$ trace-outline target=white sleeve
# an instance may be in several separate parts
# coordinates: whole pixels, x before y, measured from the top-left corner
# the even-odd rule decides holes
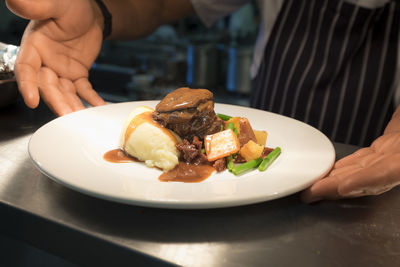
[[[194,8],[197,14],[205,25],[209,27],[219,19],[234,12],[242,6],[251,1],[249,0],[191,0]]]

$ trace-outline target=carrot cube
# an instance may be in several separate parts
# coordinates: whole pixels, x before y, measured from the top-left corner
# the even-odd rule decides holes
[[[239,141],[235,133],[230,129],[226,129],[228,130],[221,131],[211,135],[207,135],[204,140],[205,148],[208,161],[214,161],[221,158],[228,156],[239,151],[240,147]]]

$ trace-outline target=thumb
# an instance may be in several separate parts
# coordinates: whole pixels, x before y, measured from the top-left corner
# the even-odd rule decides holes
[[[6,0],[6,4],[9,9],[14,13],[19,16],[26,19],[33,20],[43,20],[51,18],[55,18],[61,15],[63,10],[65,6],[69,1],[45,0],[34,0],[36,1],[28,0]]]

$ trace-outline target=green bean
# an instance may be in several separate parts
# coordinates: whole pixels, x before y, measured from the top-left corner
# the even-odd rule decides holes
[[[232,173],[233,173],[236,175],[238,175],[244,172],[255,168],[259,166],[259,165],[262,161],[262,158],[258,158],[247,162],[240,165],[236,166],[232,169]]]
[[[233,171],[231,170],[235,167],[232,155],[229,155],[227,158],[227,168],[229,171]]]
[[[235,134],[238,135],[237,130],[233,122],[229,122],[226,128],[227,129],[232,129]]]
[[[227,121],[232,118],[231,116],[218,113],[217,112],[217,116],[221,119],[225,121]]]
[[[258,167],[258,170],[261,171],[265,171],[274,161],[280,154],[281,153],[281,149],[280,147],[276,147],[275,149],[266,156]]]

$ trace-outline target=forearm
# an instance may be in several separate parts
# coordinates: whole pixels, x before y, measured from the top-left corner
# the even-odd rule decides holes
[[[112,15],[112,31],[110,39],[135,39],[149,35],[160,26],[195,14],[193,7],[190,0],[119,0],[103,0]]]
[[[384,133],[400,132],[400,105],[399,105],[393,115],[386,128]]]

